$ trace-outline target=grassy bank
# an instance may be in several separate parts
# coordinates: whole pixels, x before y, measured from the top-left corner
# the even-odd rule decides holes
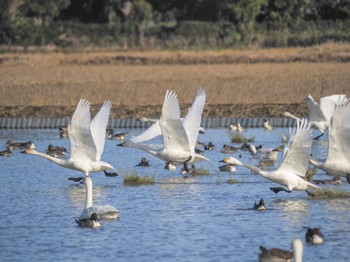
[[[5,112],[17,109],[17,113],[32,110],[32,114],[44,109],[60,116],[73,108],[81,97],[89,99],[96,105],[100,105],[104,99],[110,99],[114,105],[113,117],[130,116],[131,114],[153,116],[159,113],[163,98],[166,89],[172,89],[177,92],[184,111],[192,101],[197,87],[202,85],[207,91],[207,103],[205,115],[210,116],[227,116],[240,110],[250,110],[255,114],[275,115],[272,110],[263,105],[273,105],[277,108],[282,105],[290,105],[303,110],[303,98],[310,93],[316,98],[336,93],[344,93],[350,96],[348,85],[350,81],[350,64],[347,60],[350,56],[350,44],[331,44],[308,48],[274,49],[245,50],[197,51],[101,52],[65,53],[45,52],[23,53],[10,53],[0,55],[0,74],[2,78],[0,84],[0,105]],[[241,116],[252,116],[245,113]]]

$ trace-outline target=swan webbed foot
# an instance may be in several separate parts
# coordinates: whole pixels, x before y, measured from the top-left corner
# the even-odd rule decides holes
[[[290,193],[293,191],[288,190],[283,187],[271,187],[270,190],[271,190],[275,193],[277,194],[278,193],[281,191],[284,191]]]

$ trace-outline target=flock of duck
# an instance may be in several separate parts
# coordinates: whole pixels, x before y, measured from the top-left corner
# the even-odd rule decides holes
[[[334,177],[334,183],[341,183],[340,177],[345,177],[350,181],[350,103],[345,95],[334,95],[321,98],[319,104],[310,95],[304,98],[309,111],[309,119],[301,119],[288,112],[283,115],[296,119],[296,126],[290,130],[289,135],[283,138],[287,141],[285,145],[272,149],[268,149],[244,143],[238,148],[228,145],[224,145],[220,152],[231,154],[239,150],[248,150],[260,162],[257,166],[240,160],[232,156],[221,160],[225,165],[218,168],[222,171],[235,172],[237,167],[244,167],[280,186],[269,188],[276,193],[283,191],[290,193],[294,190],[307,191],[311,188],[320,188],[317,184],[328,183],[321,180],[307,181],[305,177],[309,163]],[[60,127],[60,136],[70,138],[70,158],[62,159],[66,155],[67,149],[50,145],[45,153],[36,151],[34,143],[30,142],[18,144],[8,140],[7,149],[0,154],[4,156],[11,154],[13,149],[25,149],[23,153],[43,157],[63,167],[82,172],[84,176],[76,180],[83,181],[86,189],[85,204],[81,217],[76,220],[78,225],[84,227],[100,227],[99,219],[116,219],[119,214],[115,207],[108,205],[98,206],[93,204],[91,173],[104,171],[106,175],[113,176],[117,173],[107,173],[107,170],[116,170],[111,164],[100,160],[104,149],[106,136],[110,139],[125,140],[128,134],[122,133],[114,134],[113,130],[107,128],[112,103],[108,101],[104,102],[100,110],[91,121],[90,102],[82,98],[78,104],[67,127]],[[181,118],[178,97],[174,91],[167,90],[165,95],[160,119],[154,119],[152,125],[141,134],[123,142],[119,146],[127,147],[145,151],[160,159],[166,163],[166,168],[170,170],[175,169],[177,165],[183,165],[182,174],[192,172],[188,165],[200,161],[209,161],[198,148],[198,135],[202,130],[200,125],[206,100],[206,91],[202,88],[198,88],[195,98],[185,117]],[[319,139],[328,129],[328,156],[324,162],[317,161],[311,154],[311,147],[314,139]],[[264,247],[260,247],[259,261],[267,261],[271,257],[291,257],[290,253],[276,249],[269,250]],[[315,244],[322,243],[323,236],[318,228],[308,228],[306,235],[306,241]],[[162,147],[156,147],[142,143],[158,136],[162,136],[163,143]],[[284,153],[276,169],[264,169],[264,165],[276,162],[279,151]],[[240,134],[246,130],[239,123],[230,125],[230,130]],[[254,204],[254,209],[261,210],[267,209],[262,199],[258,204]],[[312,128],[320,131],[321,135],[315,138],[312,137]],[[212,142],[204,146],[205,150],[212,150],[216,147]],[[267,131],[274,128],[264,119],[264,126]],[[149,166],[147,159],[143,157],[139,166]],[[293,245],[300,250],[301,240],[294,240]],[[294,251],[294,256],[299,256],[296,261],[301,261],[299,252]]]

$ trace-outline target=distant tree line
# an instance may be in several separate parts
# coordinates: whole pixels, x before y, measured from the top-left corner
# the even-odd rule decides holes
[[[25,46],[53,44],[62,47],[72,47],[99,46],[109,48],[203,48],[221,46],[238,46],[255,45],[260,47],[306,45],[315,44],[330,40],[337,41],[350,41],[350,0],[193,0],[63,0],[0,0],[0,44]]]

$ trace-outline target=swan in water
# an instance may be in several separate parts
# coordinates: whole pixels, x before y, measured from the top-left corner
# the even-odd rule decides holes
[[[328,174],[334,176],[341,176],[346,177],[350,172],[350,100],[346,100],[343,104],[337,106],[333,115],[331,119],[328,135],[328,152],[327,159],[323,162],[319,162],[313,159],[309,160],[311,164],[320,169],[325,171]]]
[[[206,94],[204,88],[199,88],[195,99],[199,102],[194,102],[192,106],[189,110],[185,118],[181,121],[180,114],[180,108],[177,95],[174,91],[167,90],[162,109],[162,113],[159,124],[163,138],[163,147],[159,149],[150,146],[129,141],[123,142],[120,146],[136,148],[147,152],[163,160],[172,162],[174,164],[184,164],[184,170],[188,172],[187,163],[191,163],[202,160],[208,160],[207,158],[195,152],[195,148],[200,126],[202,113],[204,108],[206,98]],[[152,133],[149,137],[154,137]]]
[[[342,95],[334,95],[323,97],[321,98],[319,103],[315,101],[313,97],[309,94],[304,100],[307,106],[309,115],[308,118],[312,128],[320,131],[322,133],[313,139],[318,139],[322,136],[329,125],[330,120],[335,110],[335,106],[342,103],[347,99],[345,95],[341,94]],[[300,121],[300,118],[288,112],[283,113],[284,116],[296,119],[298,121]]]
[[[34,145],[26,149],[23,153],[40,156],[49,160],[63,167],[75,170],[82,172],[85,176],[84,182],[86,187],[86,195],[85,208],[80,218],[90,218],[92,213],[96,213],[100,218],[104,218],[105,212],[110,219],[112,212],[117,218],[118,210],[111,206],[106,206],[94,207],[92,203],[92,182],[89,173],[94,172],[99,172],[105,170],[114,170],[116,169],[109,164],[100,160],[103,152],[105,143],[106,127],[108,122],[109,114],[112,104],[110,101],[105,101],[101,108],[92,121],[91,122],[90,107],[90,102],[82,98],[79,102],[68,127],[68,131],[71,148],[71,154],[69,160],[56,158],[47,154],[36,151]]]
[[[292,243],[293,247],[293,252],[286,250],[285,250],[278,248],[274,248],[268,249],[264,246],[260,246],[259,251],[259,262],[283,261],[291,261],[293,257],[293,262],[302,262],[303,250],[303,245],[301,240],[299,239],[294,239]]]
[[[227,163],[245,167],[271,181],[286,187],[281,187],[269,188],[276,193],[280,191],[292,192],[293,188],[295,190],[305,191],[310,187],[318,188],[317,186],[303,179],[307,170],[309,157],[310,157],[312,142],[312,133],[310,128],[310,124],[304,118],[301,122],[297,122],[297,127],[290,131],[290,139],[284,150],[283,157],[278,168],[272,171],[265,171],[255,166],[244,163],[233,157],[225,158],[223,161]]]
[[[192,125],[191,120],[198,120],[198,114],[200,123],[201,121],[201,117],[204,107],[206,100],[206,91],[202,88],[198,88],[197,93],[191,107],[188,112],[185,118],[181,118],[181,121],[184,121],[183,124],[186,130],[186,131],[190,131],[190,126]],[[139,135],[131,138],[131,142],[137,143],[147,141],[156,137],[162,135],[160,124],[160,119],[148,119],[147,120],[155,123],[152,125],[142,133]],[[199,126],[199,133],[204,133],[204,129]],[[198,135],[192,134],[187,134],[190,136],[195,136],[197,140]],[[141,119],[145,119],[147,118],[143,118]]]

